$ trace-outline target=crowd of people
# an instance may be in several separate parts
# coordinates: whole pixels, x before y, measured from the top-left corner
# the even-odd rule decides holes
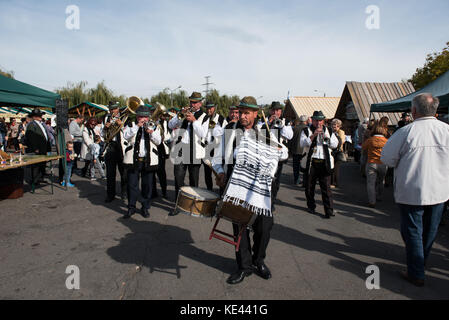
[[[395,201],[399,204],[402,218],[401,233],[406,244],[407,270],[402,276],[420,287],[424,280],[423,266],[428,256],[449,197],[447,162],[449,158],[449,126],[435,118],[439,100],[428,94],[417,95],[412,104],[412,122],[410,114],[404,113],[396,128],[391,127],[388,116],[377,120],[364,119],[350,135],[346,136],[341,119],[327,119],[319,109],[311,115],[301,115],[292,123],[283,117],[283,108],[279,102],[272,103],[267,117],[259,115],[260,109],[255,98],[250,96],[243,98],[239,105],[231,107],[227,117],[217,114],[215,104],[206,101],[203,111],[203,98],[200,93],[194,91],[189,98],[190,104],[177,114],[162,113],[154,120],[153,110],[142,103],[135,112],[135,119],[124,122],[119,104],[109,102],[109,112],[102,120],[92,117],[85,119],[83,115],[69,120],[68,130],[64,131],[66,146],[66,171],[60,164],[60,181],[63,186],[75,187],[71,177],[73,173],[92,180],[106,179],[106,204],[115,201],[117,195],[127,202],[128,210],[123,218],[128,219],[137,212],[137,202],[141,203],[140,213],[146,218],[150,217],[151,199],[159,196],[156,183],[158,179],[163,197],[167,199],[167,175],[165,163],[168,158],[174,163],[173,177],[176,196],[185,183],[185,175],[189,174],[188,186],[199,187],[200,166],[204,167],[205,184],[208,190],[213,190],[212,173],[216,174],[215,182],[220,195],[230,200],[229,192],[235,191],[235,199],[240,189],[261,200],[258,204],[242,198],[242,202],[258,215],[251,227],[255,234],[251,245],[248,229],[243,230],[234,222],[234,236],[241,235],[240,249],[236,254],[238,270],[228,278],[227,283],[236,284],[254,272],[266,280],[272,276],[264,261],[273,223],[273,215],[283,167],[291,155],[293,167],[293,184],[305,192],[308,210],[311,214],[316,215],[315,191],[317,182],[321,190],[325,218],[335,217],[332,189],[340,186],[341,164],[349,160],[349,150],[353,150],[354,161],[359,162],[362,175],[366,180],[367,206],[374,208],[382,198],[384,186],[393,175],[395,182]],[[30,153],[45,154],[55,141],[54,129],[42,121],[42,113],[34,110],[29,119],[24,119],[20,125],[13,119],[7,127],[0,119],[0,141],[14,149],[26,144]],[[120,176],[120,190],[116,187],[118,169]]]

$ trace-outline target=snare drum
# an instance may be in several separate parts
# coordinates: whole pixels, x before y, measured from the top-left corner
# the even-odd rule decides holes
[[[211,217],[215,215],[215,210],[217,203],[220,198],[217,194],[208,190],[194,187],[185,186],[180,188],[177,199],[175,210],[175,213],[178,209],[189,215],[198,216]]]
[[[234,205],[233,203],[229,202],[223,202],[219,212],[219,215],[226,219],[238,224],[249,226],[253,225],[255,218],[256,220],[257,215],[251,211],[243,207],[238,205]]]

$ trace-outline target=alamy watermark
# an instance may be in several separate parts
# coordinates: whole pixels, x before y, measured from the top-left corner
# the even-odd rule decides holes
[[[370,274],[367,278],[365,282],[366,287],[369,291],[374,289],[379,290],[380,288],[380,271],[378,266],[374,265],[369,265],[366,269],[365,274]]]
[[[78,6],[74,5],[70,5],[66,7],[66,9],[65,13],[68,15],[65,22],[66,28],[69,30],[79,30],[80,28],[80,10]]]
[[[74,265],[69,265],[68,267],[67,265],[65,272],[66,274],[70,274],[67,278],[65,284],[67,289],[72,290],[79,290],[80,288],[80,270],[78,266]]]
[[[365,25],[368,30],[379,30],[380,28],[380,9],[378,6],[374,5],[369,5],[371,6],[366,7],[365,13],[369,15],[365,21]]]

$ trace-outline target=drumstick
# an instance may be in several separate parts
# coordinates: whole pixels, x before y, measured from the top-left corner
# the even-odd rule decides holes
[[[208,166],[212,171],[215,177],[218,177],[218,173],[214,170],[211,163],[209,159],[205,159],[204,161],[203,159],[204,164]]]

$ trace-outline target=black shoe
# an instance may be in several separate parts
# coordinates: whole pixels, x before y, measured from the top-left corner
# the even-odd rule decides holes
[[[327,214],[325,214],[325,218],[328,219],[332,218],[331,217],[331,215]]]
[[[315,209],[308,208],[308,212],[313,215],[315,215],[316,214]]]
[[[229,284],[237,284],[243,281],[245,277],[250,276],[253,272],[249,270],[240,270],[230,276],[226,281]]]
[[[260,264],[262,265],[254,266],[254,267],[256,274],[263,278],[264,279],[268,280],[269,279],[272,277],[271,273],[267,266],[264,264]]]
[[[147,208],[143,208],[141,209],[142,213],[142,216],[145,218],[149,218],[150,216],[150,215]]]
[[[334,217],[335,215],[333,211],[331,213],[330,211],[328,215],[331,217]]]
[[[109,203],[113,201],[115,198],[113,197],[108,197],[105,199],[105,203]]]
[[[136,212],[132,209],[128,209],[128,211],[123,217],[123,219],[128,219]]]
[[[121,194],[121,198],[123,201],[127,199],[127,194],[125,193],[123,194]]]

